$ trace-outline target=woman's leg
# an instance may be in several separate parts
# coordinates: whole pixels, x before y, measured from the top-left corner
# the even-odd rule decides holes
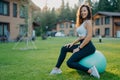
[[[59,69],[63,62],[66,56],[67,52],[73,52],[73,48],[74,49],[78,47],[78,45],[73,45],[72,47],[68,48],[67,46],[63,46],[61,49],[60,54],[58,58],[58,60],[55,67],[50,73],[51,74],[59,74],[63,72]]]
[[[85,53],[81,50],[82,51],[79,51],[75,53],[73,53],[73,54],[69,59],[67,62],[67,65],[71,68],[78,69],[76,70],[81,70],[86,72],[90,69],[78,63],[81,59],[91,54]]]
[[[86,72],[90,69],[78,63],[80,60],[87,56],[89,56],[89,55],[94,53],[96,49],[95,48],[92,43],[93,42],[89,42],[86,46],[79,51],[74,53],[73,54],[69,59],[67,62],[67,65],[71,68],[78,69],[76,70],[81,70]]]
[[[67,62],[67,64],[70,68],[74,68],[75,69],[84,71],[90,74],[90,75],[94,75],[93,76],[98,78],[99,80],[100,76],[95,66],[94,65],[90,68],[88,68],[78,63],[79,61],[80,60],[85,57],[91,54],[91,52],[89,53],[84,53],[83,51],[79,51],[75,53],[73,53],[73,54],[69,59]]]
[[[76,70],[81,70],[87,72],[88,72],[89,68],[86,67],[78,63],[80,60],[87,56],[89,56],[89,55],[94,53],[96,49],[92,43],[91,40],[86,46],[79,51],[74,53],[73,54],[69,59],[67,62],[67,65],[71,68],[78,69]]]
[[[73,49],[77,48],[79,44],[75,45],[73,45],[73,46],[69,48],[65,46],[62,47],[60,53],[60,55],[59,55],[57,63],[55,67],[60,68],[60,67],[64,60],[66,56],[67,52],[73,52]]]

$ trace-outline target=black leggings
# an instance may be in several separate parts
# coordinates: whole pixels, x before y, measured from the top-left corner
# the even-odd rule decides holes
[[[78,63],[81,59],[87,56],[89,56],[89,55],[94,53],[96,49],[92,43],[91,41],[85,46],[83,46],[85,47],[81,49],[77,52],[73,53],[71,57],[68,59],[67,63],[68,67],[79,70],[81,70],[86,72],[90,69]],[[67,52],[74,52],[72,51],[76,48],[81,44],[77,44],[75,45],[74,45],[70,48],[68,48],[65,46],[62,47],[61,50],[58,60],[56,66],[57,68],[61,68],[60,67],[64,60],[66,56]],[[84,41],[82,40],[79,42],[81,43]]]

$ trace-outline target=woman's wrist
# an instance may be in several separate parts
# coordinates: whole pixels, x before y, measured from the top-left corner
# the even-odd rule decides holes
[[[79,45],[78,47],[79,51],[81,48]]]
[[[77,42],[75,41],[71,43],[73,44],[73,45]]]
[[[72,42],[72,45],[74,45],[74,42]]]

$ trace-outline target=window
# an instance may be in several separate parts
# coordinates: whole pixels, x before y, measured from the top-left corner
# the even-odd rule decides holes
[[[0,15],[3,15],[8,16],[9,14],[9,2],[1,1],[0,2]]]
[[[100,29],[96,29],[95,34],[97,35],[95,36],[100,35]]]
[[[13,3],[13,17],[17,17],[17,4]]]
[[[70,28],[74,28],[74,24],[70,23]]]
[[[108,16],[106,17],[105,18],[105,24],[110,24],[110,17]]]
[[[74,36],[74,30],[70,30],[69,33],[70,36]]]
[[[9,23],[0,23],[0,36],[8,36],[9,34],[8,35],[9,29]]]
[[[4,13],[3,12],[2,0],[1,2],[0,0],[0,14]]]
[[[64,24],[60,24],[60,28],[64,28]]]
[[[105,28],[105,35],[108,36],[109,36],[110,32],[110,29],[109,28]]]
[[[101,25],[103,25],[103,17],[101,17]]]
[[[25,7],[26,6],[21,6],[20,9],[20,16],[21,18],[25,18],[27,16],[26,12],[27,14]]]
[[[27,27],[23,24],[24,25],[20,25],[19,31],[19,35],[23,36],[24,35],[28,33],[26,33],[27,31]]]
[[[3,34],[3,24],[0,23],[0,36],[4,35]]]
[[[64,30],[60,30],[60,32],[64,34]]]
[[[68,28],[68,24],[69,25],[67,21],[66,26],[66,28]]]
[[[100,18],[96,19],[95,24],[98,25],[100,24],[100,19],[98,19]]]

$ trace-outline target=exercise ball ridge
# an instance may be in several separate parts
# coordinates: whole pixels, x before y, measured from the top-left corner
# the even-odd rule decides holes
[[[95,65],[99,73],[101,73],[105,71],[107,63],[105,56],[103,55],[104,54],[99,51],[97,49],[94,53],[86,57],[79,61],[79,65],[80,64],[86,67],[90,68],[94,65]]]

